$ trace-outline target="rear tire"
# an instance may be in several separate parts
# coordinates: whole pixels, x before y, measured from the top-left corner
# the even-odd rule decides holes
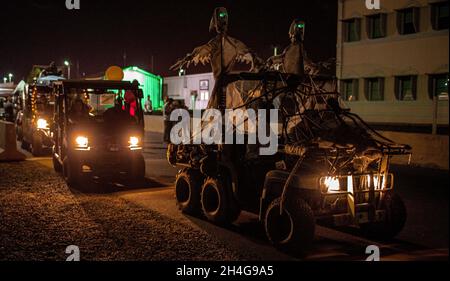
[[[304,200],[297,198],[284,201],[282,214],[280,216],[280,210],[281,196],[272,201],[266,211],[264,220],[264,224],[266,235],[269,240],[273,245],[281,250],[289,252],[302,252],[308,248],[311,245],[314,238],[315,226],[315,220],[313,212],[309,205]]]
[[[371,238],[380,239],[391,239],[395,237],[403,228],[406,222],[407,215],[406,208],[401,198],[398,194],[392,193],[387,193],[385,196],[383,206],[384,211],[386,212],[385,221],[365,224],[360,225],[360,228],[364,236]]]
[[[205,181],[202,186],[201,198],[201,202],[203,213],[207,219],[216,224],[229,224],[235,221],[238,217],[240,213],[240,210],[237,205],[233,201],[231,190],[223,180],[216,178],[209,177]]]
[[[175,185],[175,192],[177,203],[178,208],[184,213],[192,215],[196,215],[200,213],[201,209],[201,204],[200,200],[201,188],[202,177],[200,173],[192,169],[184,169],[179,172],[176,178]]]

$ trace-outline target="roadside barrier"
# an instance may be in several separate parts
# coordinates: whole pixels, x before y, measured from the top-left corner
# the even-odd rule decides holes
[[[21,161],[25,160],[25,155],[17,150],[16,136],[14,123],[4,121],[0,121],[0,162],[11,161]]]

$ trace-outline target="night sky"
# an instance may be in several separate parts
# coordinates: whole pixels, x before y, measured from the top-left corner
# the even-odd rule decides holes
[[[221,5],[228,9],[230,23],[229,34],[245,43],[265,59],[272,54],[271,45],[286,46],[289,42],[288,29],[294,17],[306,20],[306,39],[305,46],[309,56],[314,60],[324,60],[335,56],[336,36],[337,0],[283,0],[271,1],[237,0],[220,1],[206,0],[170,0],[150,1],[124,0],[120,1],[102,0],[81,0],[81,10],[66,10],[65,0],[15,0],[1,2],[0,8],[0,78],[10,72],[14,73],[16,82],[27,75],[33,64],[47,64],[51,61],[61,64],[64,59],[68,59],[74,64],[79,61],[79,72],[89,75],[101,72],[111,65],[123,65],[123,52],[127,54],[127,65],[135,65],[151,71],[151,56],[154,56],[154,73],[164,76],[177,75],[168,69],[178,58],[183,56],[197,46],[207,42],[214,34],[207,32],[213,9]],[[187,74],[209,71],[209,67],[190,67]],[[71,73],[76,73],[75,65]]]

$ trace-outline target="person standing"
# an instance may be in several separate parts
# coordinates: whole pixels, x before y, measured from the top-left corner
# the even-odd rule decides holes
[[[152,114],[153,110],[152,107],[152,103],[150,97],[150,95],[148,95],[144,105],[144,109],[146,114]]]
[[[170,120],[170,115],[173,109],[173,99],[166,96],[164,105],[163,109],[164,129],[164,142],[169,143],[170,141],[170,132],[172,127],[172,123]]]
[[[11,97],[8,96],[4,105],[4,110],[5,120],[9,122],[14,122],[14,106],[12,102]]]

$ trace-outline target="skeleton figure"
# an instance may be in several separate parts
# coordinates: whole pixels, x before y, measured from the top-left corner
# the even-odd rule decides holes
[[[329,69],[333,62],[331,61],[315,63],[310,60],[307,56],[303,46],[305,30],[305,22],[295,18],[291,24],[289,30],[289,35],[291,42],[284,50],[282,54],[270,57],[267,61],[265,68],[279,71],[285,73],[300,75],[308,74],[311,75],[316,75],[324,69]]]
[[[302,20],[295,19],[291,24],[289,31],[289,35],[291,42],[284,50],[282,54],[268,58],[267,65],[268,69],[273,69],[278,70],[285,73],[289,73],[298,75],[302,75],[305,73],[304,56],[303,39],[304,41],[305,24]]]
[[[218,34],[207,43],[196,48],[184,58],[180,60],[169,69],[174,70],[178,70],[184,67],[188,68],[192,62],[196,66],[199,62],[204,65],[209,62],[211,65],[214,77],[216,81],[211,98],[208,104],[208,108],[225,108],[224,93],[221,81],[222,77],[232,71],[236,62],[250,63],[252,66],[250,71],[254,70],[261,61],[245,44],[227,34],[228,24],[228,15],[227,10],[223,7],[215,8],[209,27],[210,32],[214,31]]]
[[[54,61],[52,61],[47,68],[46,68],[42,71],[41,72],[39,76],[42,77],[51,75],[60,76],[62,75],[62,71],[58,69]]]

